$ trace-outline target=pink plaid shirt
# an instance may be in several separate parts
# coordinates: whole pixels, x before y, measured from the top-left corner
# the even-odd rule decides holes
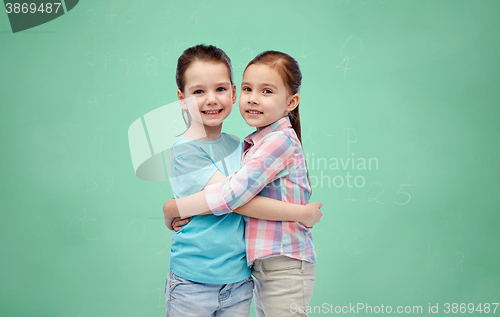
[[[228,177],[222,184],[214,184],[205,188],[205,197],[208,205],[212,212],[217,215],[228,213],[251,200],[257,194],[267,197],[296,204],[307,204],[311,189],[308,183],[306,166],[301,144],[287,117],[284,117],[265,128],[246,137],[244,141],[244,150],[241,169]],[[245,235],[248,266],[252,265],[255,259],[261,259],[273,256],[282,255],[309,262],[316,263],[316,258],[310,230],[299,222],[271,221],[245,217]]]

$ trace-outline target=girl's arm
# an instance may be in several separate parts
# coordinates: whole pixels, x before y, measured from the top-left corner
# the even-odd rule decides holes
[[[261,196],[256,196],[246,204],[234,210],[234,212],[243,215],[254,218],[277,221],[295,221],[300,222],[307,227],[312,227],[319,222],[323,215],[321,210],[322,204],[318,202],[310,203],[306,205],[299,205],[281,201]],[[164,204],[163,208],[167,227],[171,230],[179,231],[183,225],[187,224],[190,220],[180,218],[178,207],[175,199],[171,199]],[[200,214],[212,214],[211,210]]]
[[[306,205],[295,204],[257,195],[247,203],[234,210],[236,213],[254,218],[276,221],[295,221],[300,222],[309,227],[311,227],[318,222],[323,214],[320,210],[322,203],[313,203]],[[222,183],[226,178],[221,172],[217,171],[216,172],[205,186]],[[208,214],[212,214],[212,212],[207,209]]]
[[[320,203],[311,203],[307,205],[302,205],[285,202],[257,195],[246,204],[235,209],[234,212],[247,216],[266,220],[283,221],[297,221],[303,223],[306,227],[311,227],[319,221],[323,214],[320,209],[323,205]],[[169,218],[167,225],[172,230],[171,219],[175,217],[180,217],[184,218],[199,214],[212,214],[205,201],[204,191],[185,197],[176,199],[172,199],[164,203],[163,209],[166,219]],[[222,173],[217,171],[205,186],[222,183],[226,179]]]
[[[240,170],[226,178],[222,184],[217,184],[206,186],[204,190],[205,198],[205,203],[210,210],[216,215],[224,214],[232,211],[245,204],[258,194],[269,184],[277,179],[284,178],[295,168],[303,164],[303,157],[295,155],[302,151],[299,141],[288,136],[280,130],[269,134],[258,140],[253,149],[245,155],[245,162]],[[295,200],[300,198],[292,193],[288,194],[289,190],[287,189],[287,198]],[[302,175],[297,175],[293,177],[305,177],[305,169]],[[300,199],[301,203],[305,197],[301,197]]]
[[[278,173],[294,162],[295,146],[301,147],[285,135],[278,133],[271,133],[263,139],[256,150],[246,158],[246,162],[239,171],[234,173],[225,179],[222,184],[217,183],[210,185],[210,180],[205,186],[204,190],[189,196],[183,197],[164,204],[164,212],[166,216],[173,217],[180,215],[183,218],[202,213],[211,210],[214,214],[219,215],[230,212],[245,204],[255,196],[269,183],[277,177]],[[170,206],[173,204],[177,206]]]

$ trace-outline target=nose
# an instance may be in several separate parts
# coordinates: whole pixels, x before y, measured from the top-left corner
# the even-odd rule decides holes
[[[208,92],[206,96],[206,100],[205,101],[206,105],[213,105],[217,104],[217,99],[215,93],[211,92]]]
[[[252,91],[252,92],[249,97],[248,102],[250,104],[257,104],[258,102],[257,96],[256,96],[255,92]]]

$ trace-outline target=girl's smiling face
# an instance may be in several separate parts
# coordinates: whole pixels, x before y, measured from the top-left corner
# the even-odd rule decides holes
[[[299,94],[291,95],[283,80],[276,70],[264,64],[252,64],[245,70],[242,83],[239,103],[240,113],[248,125],[255,127],[259,130],[286,116],[292,110],[299,104]]]
[[[236,101],[236,86],[231,83],[228,70],[225,64],[218,62],[210,62],[194,61],[186,70],[184,75],[185,81],[184,92],[178,90],[178,96],[181,101],[186,98],[194,97],[196,101],[196,105],[183,105],[183,109],[187,107],[193,119],[192,125],[197,125],[199,129],[203,125],[205,129],[215,128],[220,130],[223,120],[227,118],[231,112],[232,106]]]

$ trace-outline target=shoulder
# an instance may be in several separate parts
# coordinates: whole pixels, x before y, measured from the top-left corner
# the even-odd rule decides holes
[[[199,150],[203,148],[203,143],[195,139],[187,138],[180,138],[174,142],[172,146],[172,150],[179,153],[189,151],[195,150]]]
[[[296,146],[297,142],[298,142],[297,138],[288,131],[286,130],[281,130],[279,131],[274,131],[264,136],[260,142],[259,143],[270,145],[273,145],[277,147],[284,147],[288,146],[292,147]]]
[[[206,148],[204,142],[193,139],[183,138],[178,140],[173,144],[171,153],[169,174],[176,197],[183,197],[197,192],[201,190],[215,172],[216,168],[210,155],[210,150]]]
[[[184,160],[202,159],[204,157],[210,158],[209,157],[208,151],[204,143],[194,139],[186,138],[181,138],[175,142],[172,146],[172,157],[175,161]]]
[[[249,153],[250,157],[254,159],[258,158],[260,160],[276,160],[280,159],[281,160],[287,159],[294,156],[298,149],[295,142],[287,134],[280,131],[273,131],[265,136],[256,143],[252,148]]]
[[[283,158],[293,157],[298,154],[302,152],[302,148],[300,143],[296,136],[294,129],[287,129],[285,130],[274,131],[264,136],[255,146],[255,155],[260,156],[272,156],[270,157],[285,159]]]

